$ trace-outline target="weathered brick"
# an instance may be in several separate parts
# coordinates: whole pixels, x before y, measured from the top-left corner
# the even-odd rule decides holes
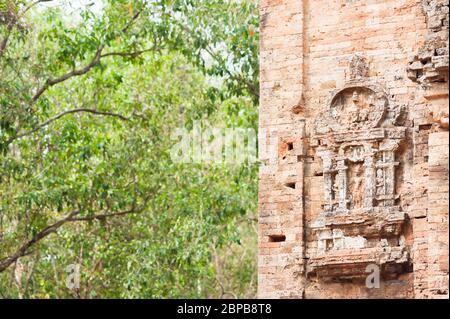
[[[442,1],[411,0],[395,1],[262,0],[260,4],[261,16],[261,38],[260,55],[261,73],[259,122],[261,129],[277,130],[281,147],[276,162],[262,168],[260,176],[260,232],[258,297],[265,298],[438,298],[448,295],[448,217],[448,144],[448,55],[448,37],[448,10]],[[380,289],[368,289],[364,284],[364,266],[373,263],[400,264],[399,271],[381,267],[389,281],[382,281]],[[286,236],[279,242],[270,242],[268,236],[279,234]],[[404,272],[412,264],[413,272]]]

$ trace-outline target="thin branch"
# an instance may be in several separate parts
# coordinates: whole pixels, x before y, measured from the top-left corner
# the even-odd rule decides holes
[[[153,51],[157,48],[153,47],[148,49],[132,52],[112,52],[101,54],[102,47],[98,49],[96,55],[89,65],[84,68],[80,70],[75,70],[64,75],[57,79],[51,80],[52,79],[47,80],[46,84],[38,91],[32,99],[32,104],[50,87],[57,84],[62,82],[72,77],[81,75],[86,73],[93,67],[99,63],[101,59],[106,57],[113,56],[119,56],[126,57],[126,56],[134,58],[142,54],[148,52]],[[98,115],[102,115],[113,116],[118,117],[123,120],[129,120],[131,119],[120,114],[115,113],[98,111],[93,109],[81,108],[77,109],[70,110],[61,113],[39,125],[34,129],[26,132],[22,132],[11,138],[7,141],[7,145],[8,144],[15,140],[32,134],[42,128],[46,126],[65,115],[72,113],[82,112],[86,112]]]
[[[10,22],[7,27],[5,36],[0,44],[0,58],[2,57],[4,53],[10,36],[13,28],[16,23],[17,20],[16,19],[12,19],[14,20]]]
[[[105,45],[100,45],[97,50],[93,58],[89,64],[84,67],[80,69],[76,69],[61,76],[55,79],[49,78],[45,83],[36,93],[31,100],[31,105],[33,105],[47,89],[57,84],[65,81],[72,77],[84,75],[88,72],[94,67],[99,64],[101,57],[101,53]]]
[[[60,227],[69,222],[86,221],[97,219],[105,219],[110,217],[121,216],[134,213],[139,213],[143,212],[149,200],[154,196],[154,192],[149,192],[145,197],[142,204],[141,204],[140,208],[135,208],[134,203],[130,209],[122,212],[103,214],[85,217],[76,217],[80,214],[80,210],[74,210],[65,217],[57,221],[53,225],[48,226],[38,233],[30,240],[23,244],[15,253],[8,257],[4,258],[0,260],[0,273],[7,269],[11,264],[15,263],[18,259],[22,257],[30,254],[29,249],[31,247],[35,244],[49,235],[57,231]]]
[[[61,76],[57,78],[48,78],[44,85],[40,88],[32,98],[30,104],[33,106],[46,90],[55,85],[65,81],[73,77],[80,76],[85,74],[91,70],[91,69],[99,64],[102,57],[114,55],[120,55],[124,56],[127,55],[132,56],[136,56],[145,52],[150,51],[150,49],[142,51],[134,52],[126,54],[117,52],[115,53],[109,53],[102,55],[102,51],[106,45],[102,44],[98,47],[94,56],[88,65],[80,69],[76,69]],[[127,33],[129,29],[132,25],[137,19],[140,15],[142,11],[138,11],[127,24],[122,30],[123,33]]]
[[[14,18],[8,24],[5,36],[1,42],[0,45],[0,56],[1,58],[6,50],[6,47],[8,43],[9,38],[13,29],[17,24],[18,21],[32,8],[36,5],[40,3],[54,1],[52,0],[38,0],[32,3],[27,7],[19,14]]]
[[[31,269],[32,270],[28,271],[27,278],[24,290],[24,294],[26,297],[28,289],[32,278],[36,267],[35,268],[37,261],[38,263],[38,254],[36,254],[34,260],[31,264]]]
[[[19,133],[8,140],[7,144],[8,144],[15,140],[23,137],[28,136],[45,127],[64,116],[69,114],[78,113],[82,113],[82,112],[94,114],[96,115],[111,116],[120,118],[122,120],[127,121],[131,119],[123,115],[115,113],[86,108],[75,108],[77,109],[68,110],[61,113],[55,116],[40,124],[35,128],[29,131]]]
[[[205,50],[211,57],[222,65],[224,70],[229,76],[230,78],[239,82],[243,82],[247,87],[247,88],[251,94],[252,94],[257,98],[259,98],[259,89],[251,82],[244,78],[243,77],[243,76],[238,74],[234,74],[229,70],[225,67],[225,61],[219,56],[215,53],[213,51],[209,46],[205,46]]]
[[[121,212],[105,214],[100,214],[89,216],[79,217],[75,217],[70,219],[71,222],[86,221],[100,220],[104,220],[107,218],[112,217],[123,216],[131,214],[139,213],[140,212],[133,209],[129,209],[131,210]]]
[[[127,33],[129,29],[138,18],[142,12],[142,10],[141,10],[137,12],[136,12],[132,18],[127,24],[121,31],[124,33]]]
[[[226,61],[220,56],[216,53],[214,51],[210,46],[206,45],[204,49],[213,59],[221,65],[223,69],[228,75],[230,79],[235,80],[238,82],[243,82],[250,93],[251,94],[258,99],[259,99],[260,95],[259,93],[259,89],[255,84],[248,80],[243,77],[242,75],[238,74],[233,74],[226,66]],[[182,29],[186,31],[188,36],[190,36],[197,34],[186,26],[182,26]]]
[[[101,55],[101,59],[102,58],[110,56],[115,56],[130,57],[134,58],[142,54],[147,52],[154,51],[155,49],[155,47],[153,47],[148,49],[132,52],[112,52],[106,53]]]
[[[25,14],[27,12],[32,8],[38,4],[41,3],[54,1],[52,0],[38,0],[32,3],[27,7],[24,10],[19,16],[19,18],[23,17]]]
[[[81,212],[78,210],[74,210],[65,217],[59,220],[52,225],[48,226],[38,233],[31,239],[22,245],[15,253],[10,256],[0,260],[0,272],[2,272],[6,269],[12,264],[16,262],[19,258],[26,255],[30,247],[37,243],[44,238],[51,234],[55,232],[63,225],[69,221],[75,216]]]
[[[130,209],[125,211],[113,213],[108,213],[100,214],[89,216],[78,217],[74,217],[70,219],[71,222],[86,221],[100,220],[104,220],[110,217],[124,216],[127,215],[132,214],[136,214],[140,213],[144,210],[150,199],[154,196],[154,192],[149,192],[145,197],[142,204],[141,203],[140,208],[136,208],[134,202]]]

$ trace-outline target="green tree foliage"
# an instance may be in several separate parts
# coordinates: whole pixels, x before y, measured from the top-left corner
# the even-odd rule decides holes
[[[204,120],[217,127],[247,127],[256,129],[258,90],[258,33],[257,7],[255,1],[121,0],[103,1],[101,11],[88,4],[70,16],[63,1],[32,1],[0,0],[0,297],[51,298],[145,298],[254,297],[256,284],[256,236],[255,223],[257,195],[257,165],[174,163],[169,153],[174,143],[170,133],[177,127],[191,128],[195,120]],[[72,264],[80,265],[80,288],[67,289],[67,267]]]

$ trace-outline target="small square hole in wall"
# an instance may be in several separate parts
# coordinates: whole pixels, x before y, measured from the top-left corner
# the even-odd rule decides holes
[[[286,183],[285,186],[289,188],[295,189],[296,187],[295,182],[288,182],[290,183]]]
[[[419,130],[419,131],[430,130],[432,128],[432,124],[423,124],[418,126]]]
[[[294,149],[293,142],[288,142],[287,145],[288,152],[289,151]]]
[[[284,242],[286,240],[286,236],[285,235],[277,234],[275,235],[269,235],[269,242]]]
[[[315,171],[314,174],[314,176],[323,176],[323,172],[321,171]]]

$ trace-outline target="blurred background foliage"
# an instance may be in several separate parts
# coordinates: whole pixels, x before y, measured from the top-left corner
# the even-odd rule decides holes
[[[232,164],[218,163],[186,164],[174,163],[170,157],[173,130],[180,127],[191,128],[194,121],[204,121],[216,127],[231,128],[240,127],[257,129],[258,77],[258,8],[255,0],[226,1],[210,0],[114,0],[96,1],[0,0],[0,298],[253,298],[256,293],[256,259],[257,163]],[[67,267],[72,264],[80,264],[80,288],[67,289]]]

